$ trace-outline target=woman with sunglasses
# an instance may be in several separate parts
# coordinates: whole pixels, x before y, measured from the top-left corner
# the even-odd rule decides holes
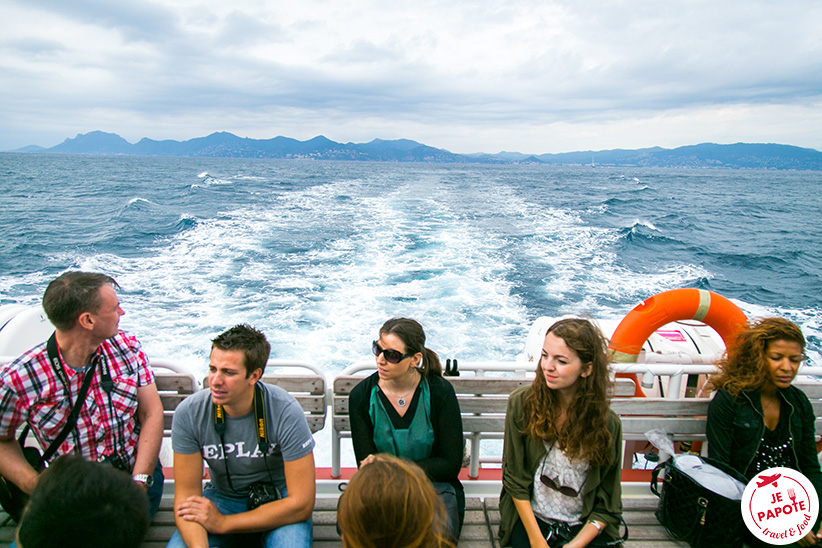
[[[386,321],[380,330],[378,339],[372,343],[372,350],[376,358],[377,371],[362,381],[352,390],[349,400],[349,411],[355,456],[360,467],[369,465],[378,453],[385,453],[411,460],[423,469],[444,502],[448,515],[449,529],[454,542],[459,538],[464,516],[465,500],[463,489],[458,477],[462,465],[464,441],[459,405],[453,388],[442,376],[442,368],[436,353],[424,346],[425,334],[421,325],[413,319],[396,318]]]
[[[818,493],[822,490],[822,479],[815,438],[815,413],[807,395],[792,383],[805,356],[804,351],[806,343],[803,333],[797,325],[783,318],[765,318],[756,322],[748,329],[742,332],[717,364],[718,372],[710,378],[710,387],[717,390],[708,408],[706,433],[708,442],[708,456],[729,465],[749,479],[770,468],[777,467],[791,468],[799,471],[811,480]],[[796,543],[800,546],[822,545],[822,515],[806,535]],[[745,541],[752,546],[767,546],[751,536]]]
[[[605,339],[594,325],[583,319],[563,319],[552,325],[546,333],[535,378],[532,384],[515,390],[510,396],[506,416],[503,455],[503,486],[500,502],[500,546],[527,547],[558,547],[606,546],[618,544],[621,519],[621,458],[622,429],[620,419],[609,407],[610,381]]]

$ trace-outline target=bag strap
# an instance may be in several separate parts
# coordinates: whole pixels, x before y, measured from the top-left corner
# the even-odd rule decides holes
[[[615,514],[608,512],[609,515],[619,520],[620,524],[624,527],[624,531],[623,537],[609,541],[598,545],[607,547],[616,546],[621,546],[629,539],[629,534],[628,527],[621,514]]]
[[[666,470],[669,465],[671,458],[656,465],[652,473],[650,485],[650,489],[655,496],[660,497],[660,494],[658,488],[658,477],[661,471]]]
[[[69,433],[74,427],[78,418],[95,371],[98,360],[95,360],[90,370],[86,372],[83,384],[76,400],[73,405],[65,425],[61,431],[48,447],[42,457],[43,461],[47,462],[56,452]],[[52,334],[47,343],[47,350],[50,362],[59,373],[65,376],[57,347],[55,334]]]

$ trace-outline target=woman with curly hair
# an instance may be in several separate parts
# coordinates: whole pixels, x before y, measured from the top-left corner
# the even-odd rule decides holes
[[[423,470],[412,462],[386,454],[376,454],[368,465],[363,467],[352,477],[339,501],[338,512],[338,521],[344,548],[453,548],[453,544],[447,539],[448,532],[443,504]]]
[[[531,385],[517,389],[510,396],[507,410],[503,454],[503,486],[500,503],[501,520],[499,533],[502,546],[527,547],[565,546],[570,547],[599,546],[617,543],[622,510],[621,497],[621,458],[622,429],[620,419],[609,407],[610,380],[605,338],[592,323],[583,319],[563,319],[552,325],[545,336],[535,380]]]
[[[719,372],[710,378],[710,384],[717,390],[709,406],[707,424],[708,456],[731,466],[750,480],[760,472],[775,467],[785,467],[798,470],[811,480],[819,494],[822,490],[822,473],[817,456],[815,437],[815,416],[810,402],[805,394],[792,383],[804,358],[805,339],[799,327],[787,320],[780,318],[764,318],[739,335],[734,344],[728,347],[725,356],[717,364]],[[819,519],[811,532],[798,543],[802,546],[822,544]]]

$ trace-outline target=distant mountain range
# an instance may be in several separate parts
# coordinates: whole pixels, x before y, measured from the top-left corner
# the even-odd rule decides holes
[[[398,162],[579,165],[606,166],[619,166],[759,169],[822,170],[822,152],[812,149],[776,144],[753,144],[741,143],[726,145],[707,143],[670,149],[657,147],[633,150],[584,151],[555,154],[528,155],[514,152],[503,152],[496,154],[457,154],[409,140],[386,140],[376,139],[367,143],[338,143],[321,136],[305,141],[300,141],[282,136],[269,139],[242,138],[227,132],[214,133],[208,136],[182,141],[168,140],[160,141],[144,138],[134,145],[116,134],[94,131],[67,139],[61,144],[48,148],[29,146],[13,152],[78,154],[258,158]]]

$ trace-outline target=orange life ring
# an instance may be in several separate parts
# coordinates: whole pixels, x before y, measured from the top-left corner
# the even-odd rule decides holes
[[[747,326],[747,318],[742,310],[725,297],[706,290],[686,288],[667,291],[653,296],[638,305],[626,315],[617,327],[610,340],[609,347],[613,352],[613,361],[623,363],[633,363],[637,361],[642,346],[654,331],[668,323],[686,319],[694,319],[702,322],[716,330],[727,346],[733,342],[737,334]],[[637,382],[638,396],[643,394]]]

